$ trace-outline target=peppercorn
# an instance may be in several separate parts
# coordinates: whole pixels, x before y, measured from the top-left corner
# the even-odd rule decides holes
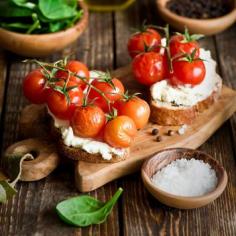
[[[162,136],[157,136],[156,139],[157,142],[161,142],[163,140]]]
[[[198,19],[206,19],[219,17],[225,15],[231,11],[231,9],[228,1],[222,0],[194,0],[196,1],[190,0],[170,0],[168,1],[167,2],[167,8],[171,11],[179,15],[186,17]]]
[[[159,132],[160,131],[156,128],[154,128],[151,133],[153,134],[151,135],[157,135]]]

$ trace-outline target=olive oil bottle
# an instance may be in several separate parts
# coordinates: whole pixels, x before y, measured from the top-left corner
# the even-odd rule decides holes
[[[84,1],[88,6],[90,10],[97,11],[111,11],[122,10],[126,8],[132,4],[136,0],[84,0]]]

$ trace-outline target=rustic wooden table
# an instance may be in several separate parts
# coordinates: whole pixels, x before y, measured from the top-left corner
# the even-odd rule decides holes
[[[16,235],[20,236],[33,235],[110,235],[198,235],[236,235],[236,136],[236,115],[221,127],[200,149],[206,151],[223,164],[228,173],[229,181],[226,189],[222,196],[213,203],[201,209],[187,211],[168,208],[157,201],[144,189],[139,173],[125,177],[104,186],[89,194],[104,201],[110,198],[120,185],[124,190],[123,195],[107,220],[104,224],[83,228],[76,228],[67,226],[59,220],[54,210],[56,203],[66,198],[79,194],[74,186],[73,169],[60,167],[51,175],[45,179],[38,182],[17,184],[18,194],[4,205],[0,205],[0,236]],[[129,64],[129,60],[126,48],[127,40],[131,32],[131,27],[137,27],[145,19],[154,24],[161,24],[156,11],[155,1],[147,0],[139,0],[137,3],[124,12],[100,14],[91,12],[89,23],[89,27],[78,41],[62,52],[45,59],[49,61],[54,61],[69,53],[73,52],[75,57],[87,63],[91,68],[102,69],[112,69]],[[18,122],[21,110],[27,103],[22,94],[21,85],[24,75],[31,69],[31,65],[22,63],[22,58],[3,51],[0,54],[0,81],[1,147],[2,153],[7,146],[20,139],[18,132]],[[202,45],[212,51],[213,57],[217,60],[219,72],[222,76],[225,84],[236,89],[236,43],[236,24],[227,31],[214,37],[207,37],[200,41]]]

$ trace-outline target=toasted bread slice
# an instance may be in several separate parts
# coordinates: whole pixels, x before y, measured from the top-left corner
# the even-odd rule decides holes
[[[151,114],[150,119],[151,121],[160,125],[169,125],[173,126],[187,124],[191,124],[197,116],[200,113],[209,108],[212,104],[216,102],[220,96],[222,87],[222,81],[223,80],[219,79],[214,89],[210,95],[206,98],[195,105],[190,107],[188,106],[184,106],[180,105],[180,106],[173,105],[173,104],[154,100],[151,98],[150,104],[151,110]]]
[[[57,147],[60,154],[64,156],[73,160],[83,161],[87,162],[96,163],[113,163],[122,161],[126,159],[129,155],[129,148],[125,148],[122,156],[119,156],[113,153],[111,153],[112,155],[111,159],[107,160],[108,159],[104,159],[100,153],[92,153],[94,154],[89,153],[82,149],[78,147],[74,147],[65,145],[62,138],[61,137],[61,133],[59,129],[54,126],[53,121],[51,118],[51,134],[55,140],[56,138],[58,143]]]
[[[112,158],[109,160],[104,159],[100,153],[93,154],[89,153],[84,150],[80,148],[71,147],[64,144],[62,139],[60,139],[58,143],[58,147],[60,152],[62,155],[74,160],[76,160],[94,163],[113,163],[122,161],[126,159],[129,155],[129,148],[126,148],[123,155],[121,156],[117,156],[119,155],[112,154]]]

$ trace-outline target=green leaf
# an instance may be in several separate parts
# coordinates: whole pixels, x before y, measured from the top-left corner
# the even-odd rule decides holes
[[[67,22],[65,21],[60,21],[56,22],[50,22],[49,25],[49,31],[53,33],[54,32],[60,31],[61,30],[65,28],[66,28]]]
[[[1,182],[0,180],[0,203],[4,203],[10,198],[16,194],[17,192],[11,184],[6,180],[2,180]]]
[[[34,9],[36,6],[36,4],[32,2],[30,2],[26,0],[12,0],[12,2],[16,5],[20,7],[26,7],[24,8]]]
[[[84,196],[76,197],[60,202],[56,207],[56,209],[57,213],[62,220],[66,223],[71,225],[85,227],[94,224],[98,224],[102,223],[106,220],[112,209],[115,204],[122,193],[124,189],[120,188],[119,188],[115,194],[108,202],[104,203],[96,199],[89,196]]]
[[[2,160],[3,169],[4,171],[12,182],[11,185],[14,186],[15,184],[19,179],[21,174],[22,168],[22,164],[24,160],[32,160],[33,158],[34,157],[30,154],[24,154],[18,153],[20,154],[10,155],[5,155]]]
[[[76,14],[77,13],[75,9],[66,2],[68,1],[62,0],[39,0],[39,8],[44,17],[45,17],[51,20],[60,20],[74,17]]]
[[[6,191],[2,185],[0,183],[0,203],[5,203],[7,199],[7,196]]]
[[[0,17],[9,17],[7,18],[14,17],[26,17],[31,16],[32,12],[33,13],[32,9],[24,8],[17,6],[11,2],[9,1],[0,1]]]
[[[12,29],[15,30],[13,29],[17,30],[18,29],[23,30],[27,30],[31,25],[32,24],[27,24],[19,22],[15,22],[11,23],[3,23],[2,22],[1,27],[8,29]]]

